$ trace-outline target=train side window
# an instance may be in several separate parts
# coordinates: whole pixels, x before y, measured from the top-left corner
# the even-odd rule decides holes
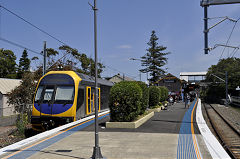
[[[72,86],[57,86],[56,90],[55,101],[60,101],[61,104],[64,100],[65,102],[68,101],[68,103],[72,103],[74,96],[74,87]]]
[[[86,106],[87,110],[86,108],[86,114],[90,114],[91,112],[91,87],[86,87]]]
[[[80,105],[81,107],[84,101],[84,89],[79,88],[78,93],[77,107],[77,111],[80,107]]]

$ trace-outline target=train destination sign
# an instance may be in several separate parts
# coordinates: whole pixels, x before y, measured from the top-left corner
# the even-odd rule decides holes
[[[201,2],[201,6],[216,5],[227,4],[240,3],[240,0],[202,0]]]

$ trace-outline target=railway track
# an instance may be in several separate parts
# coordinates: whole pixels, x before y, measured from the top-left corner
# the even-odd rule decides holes
[[[231,123],[226,120],[212,105],[207,104],[207,107],[205,103],[202,105],[204,105],[206,112],[208,118],[220,142],[231,157],[231,158],[236,159],[240,159],[240,134],[238,130],[233,127]],[[211,108],[213,109],[208,109]]]

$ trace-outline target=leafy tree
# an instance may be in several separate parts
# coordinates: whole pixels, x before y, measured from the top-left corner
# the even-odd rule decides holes
[[[88,69],[90,65],[90,60],[87,56],[87,55],[83,53],[82,55],[81,53],[81,56],[79,60],[81,61],[81,65],[83,73],[87,73],[88,71]]]
[[[165,74],[165,71],[161,68],[167,63],[167,59],[165,56],[169,54],[169,52],[165,53],[161,51],[165,51],[167,47],[162,46],[158,46],[157,40],[159,39],[156,35],[154,30],[153,29],[150,39],[151,40],[147,43],[149,46],[148,50],[147,48],[147,53],[146,55],[141,57],[142,66],[146,68],[139,70],[144,73],[150,72],[150,74],[152,77],[151,79],[150,77],[150,82],[156,82],[161,76]]]
[[[79,53],[77,49],[74,49],[68,46],[66,46],[64,45],[59,47],[59,50],[61,50],[65,52],[65,55],[68,54],[71,56],[68,58],[64,58],[55,64],[59,66],[57,67],[62,69],[60,70],[73,70],[77,72],[86,74],[91,76],[95,76],[95,64],[94,59],[90,58],[92,57],[86,57],[88,56],[84,53]],[[103,72],[103,68],[105,68],[105,66],[101,63],[99,61],[98,66],[98,77],[101,77],[101,73]],[[78,65],[80,62],[80,66]]]
[[[24,112],[22,113],[27,113],[27,109],[28,110],[26,106],[30,104],[32,104],[32,102],[36,86],[36,84],[34,78],[34,74],[29,72],[27,72],[23,74],[23,77],[20,85],[10,92],[8,94],[8,103],[11,104],[15,106],[15,111],[19,113]]]
[[[79,53],[77,49],[74,49],[68,46],[64,45],[59,47],[60,52],[57,51],[51,48],[47,48],[47,55],[48,59],[47,66],[47,71],[54,71],[63,70],[67,71],[68,70],[72,70],[77,72],[82,73],[93,76],[95,75],[95,65],[94,60],[90,57],[86,57],[88,56],[84,53]],[[101,73],[103,72],[103,68],[105,68],[103,64],[99,62],[98,65],[98,77],[101,77]],[[42,75],[42,63],[41,66],[38,66],[36,72],[37,75],[36,75],[39,79]],[[61,55],[61,53],[62,51],[63,55]],[[57,57],[61,57],[59,58],[57,60]]]
[[[95,63],[94,59],[90,58],[90,67],[88,69],[89,72],[86,73],[92,76],[95,76]],[[98,77],[101,77],[101,73],[103,72],[103,68],[105,68],[105,66],[101,63],[97,63],[98,67]]]
[[[225,80],[225,74],[227,70],[228,76],[228,85],[229,93],[231,94],[235,94],[236,92],[236,87],[239,86],[240,82],[240,72],[239,68],[240,64],[240,58],[228,58],[226,59],[222,59],[216,64],[218,65],[212,65],[208,70],[206,78],[206,81],[211,82],[212,82],[207,91],[207,96],[215,96],[212,98],[225,98],[225,83],[222,81],[213,76],[213,74]]]
[[[19,61],[17,76],[18,79],[21,79],[24,73],[29,71],[30,69],[30,64],[31,62],[29,58],[28,59],[28,55],[27,50],[24,50],[21,57]]]
[[[14,54],[11,50],[8,50],[0,49],[0,78],[15,78],[16,76],[16,64],[15,59],[16,61],[16,56]]]
[[[30,121],[30,117],[31,113],[30,105],[32,105],[34,94],[37,82],[36,84],[35,80],[34,73],[29,72],[25,72],[22,77],[22,80],[20,85],[10,92],[8,94],[8,98],[7,102],[10,104],[14,105],[15,111],[22,114],[20,115],[16,123],[18,131],[20,134],[24,134],[24,131],[28,122]]]

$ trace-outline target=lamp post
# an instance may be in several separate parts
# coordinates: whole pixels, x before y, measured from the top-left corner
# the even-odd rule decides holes
[[[137,61],[141,61],[143,60],[135,58],[131,58],[128,60]],[[148,72],[146,72],[147,78],[147,82],[148,80]],[[140,74],[140,82],[141,80],[141,72],[139,70]]]
[[[91,158],[94,159],[102,159],[103,157],[101,153],[101,151],[99,145],[99,141],[98,124],[98,86],[97,75],[98,71],[97,62],[97,10],[98,10],[96,6],[96,0],[94,0],[94,6],[91,5],[94,12],[94,43],[95,59],[95,147],[93,149],[93,153]]]

